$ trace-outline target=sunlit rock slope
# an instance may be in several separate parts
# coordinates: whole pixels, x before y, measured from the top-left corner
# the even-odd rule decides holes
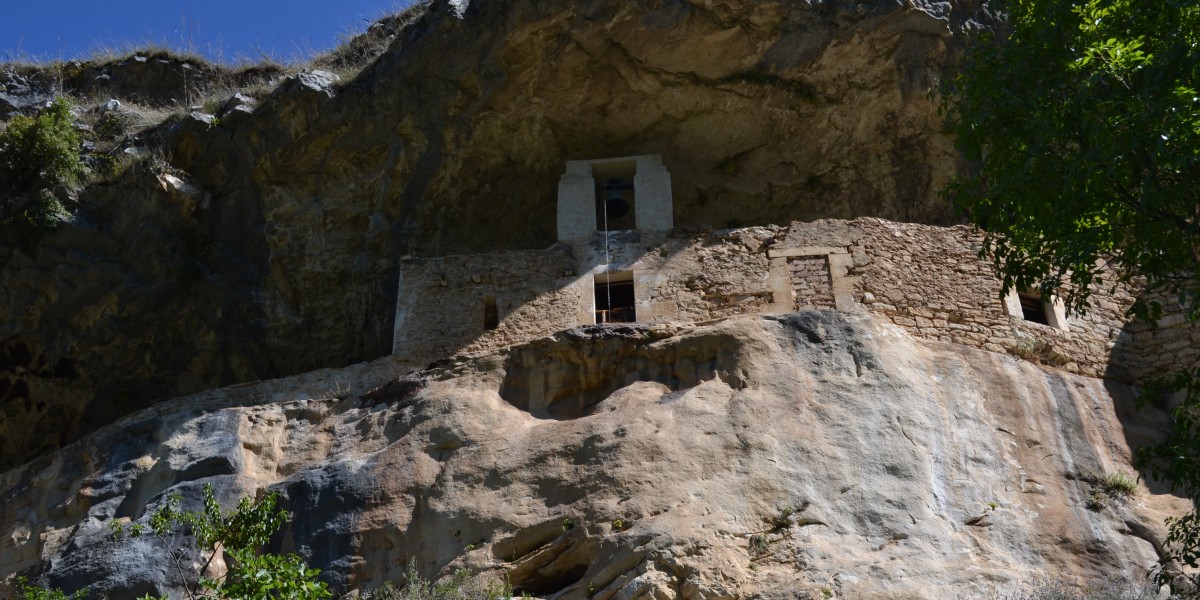
[[[69,589],[86,585],[117,597],[173,589],[167,557],[150,539],[113,541],[112,522],[141,522],[171,492],[196,502],[201,484],[212,483],[225,501],[270,489],[281,492],[293,517],[272,546],[301,553],[340,592],[398,580],[410,559],[427,577],[462,567],[509,576],[517,588],[538,596],[612,598],[822,597],[823,589],[854,598],[910,593],[927,599],[984,595],[1049,576],[1076,581],[1127,574],[1154,563],[1165,514],[1183,510],[1182,501],[1140,486],[1131,499],[1111,498],[1087,482],[1104,473],[1131,473],[1129,448],[1153,431],[1155,413],[1133,414],[1131,391],[1119,385],[1048,370],[1006,355],[916,340],[870,316],[813,311],[773,317],[740,317],[697,328],[606,326],[571,330],[497,353],[459,356],[402,377],[391,359],[178,398],[125,418],[67,447],[0,476],[0,578],[22,572]]]

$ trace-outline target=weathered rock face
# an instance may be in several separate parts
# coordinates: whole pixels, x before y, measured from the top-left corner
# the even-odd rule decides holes
[[[339,591],[397,580],[411,557],[426,576],[460,567],[506,571],[518,588],[537,595],[576,598],[820,597],[824,587],[846,598],[908,593],[931,599],[985,593],[1052,575],[1075,580],[1128,574],[1155,561],[1164,515],[1184,510],[1184,501],[1140,487],[1136,496],[1094,512],[1086,508],[1089,474],[1130,472],[1129,446],[1144,441],[1156,415],[1133,413],[1131,391],[1119,385],[1040,368],[1014,358],[955,345],[917,342],[901,329],[874,317],[820,311],[770,317],[741,317],[694,329],[607,326],[569,331],[499,353],[462,356],[400,379],[390,360],[221,390],[159,404],[0,478],[0,578],[24,571],[54,585],[122,596],[174,587],[163,551],[144,540],[114,542],[109,524],[115,519],[143,522],[165,494],[178,492],[194,503],[201,483],[213,483],[226,502],[268,488],[282,492],[294,517],[274,546],[303,554]]]
[[[519,247],[543,247],[554,241],[556,184],[567,159],[660,153],[672,176],[677,224],[720,226],[867,215],[910,221],[947,222],[952,212],[937,194],[957,163],[929,94],[951,62],[953,35],[982,14],[977,3],[896,2],[823,3],[747,2],[562,2],[472,3],[460,20],[449,7],[437,5],[400,37],[393,49],[321,109],[304,130],[306,145],[268,157],[260,168],[283,174],[324,173],[323,187],[331,192],[351,184],[375,183],[361,192],[390,196],[401,208],[398,242],[412,254],[429,255]],[[366,130],[358,126],[365,111],[377,126]],[[364,182],[362,172],[378,177]]]
[[[212,231],[220,226],[207,199],[181,179],[166,173],[141,185],[132,172],[120,184],[89,189],[93,201],[76,223],[66,224],[39,246],[35,258],[16,248],[3,248],[5,267],[0,273],[0,304],[6,308],[0,336],[0,397],[4,416],[0,421],[0,468],[7,469],[69,441],[117,417],[165,398],[256,377],[247,363],[259,368],[272,358],[264,355],[252,362],[242,350],[227,348],[229,328],[247,337],[265,325],[244,250],[209,246]],[[202,266],[208,261],[229,264],[218,281]]]
[[[283,68],[272,64],[233,69],[163,51],[133,53],[127,57],[58,63],[49,66],[0,64],[0,119],[6,119],[16,113],[31,114],[60,94],[83,98],[119,98],[146,106],[162,107],[195,101],[220,89],[240,88],[266,84],[283,77]]]
[[[146,139],[163,139],[172,171],[150,170],[82,193],[75,220],[30,249],[0,243],[0,404],[3,408],[1,470],[130,411],[165,398],[221,385],[342,365],[386,355],[390,348],[398,260],[402,254],[435,255],[502,248],[542,248],[554,241],[555,185],[567,159],[660,153],[672,175],[676,224],[724,226],[863,214],[934,223],[949,221],[952,212],[936,195],[956,163],[927,91],[953,62],[956,32],[989,23],[980,3],[879,0],[852,3],[770,2],[580,2],[473,2],[462,15],[442,1],[415,13],[388,52],[353,81],[339,83],[320,71],[292,77],[257,107],[233,107],[215,119],[197,113],[165,125]],[[130,59],[131,91],[157,63]]]
[[[54,97],[48,82],[40,81],[38,77],[10,71],[0,71],[0,118],[7,119],[11,114],[27,111],[32,111],[53,101]]]

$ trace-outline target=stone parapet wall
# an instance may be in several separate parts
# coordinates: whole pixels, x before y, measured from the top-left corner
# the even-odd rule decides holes
[[[1196,365],[1200,343],[1200,329],[1188,324],[1179,314],[1168,315],[1155,330],[1144,324],[1127,322],[1126,312],[1136,299],[1137,290],[1126,284],[1094,286],[1088,313],[1067,315],[1065,329],[1034,323],[1014,314],[1001,296],[1001,282],[989,261],[979,256],[984,234],[969,226],[940,227],[893,222],[870,217],[847,221],[826,220],[792,224],[773,251],[783,253],[806,244],[846,248],[853,260],[846,279],[853,282],[856,308],[879,313],[919,338],[979,347],[994,352],[1005,352],[1089,376],[1142,381],[1172,370]]]
[[[869,310],[884,315],[918,337],[978,347],[997,352],[1007,352],[1044,361],[1067,370],[1091,376],[1103,376],[1108,368],[1107,355],[1114,345],[1124,319],[1123,314],[1134,298],[1122,288],[1116,296],[1105,298],[1087,315],[1071,315],[1067,331],[1028,321],[1010,314],[1001,295],[1001,282],[988,261],[979,257],[983,234],[966,226],[942,228],[888,222],[876,219],[859,219],[849,224],[853,234],[855,269],[861,278],[860,299]]]
[[[787,307],[774,305],[775,296],[770,279],[771,270],[765,250],[767,241],[774,238],[776,230],[772,228],[755,227],[718,232],[698,232],[689,236],[675,235],[647,247],[640,257],[627,265],[645,282],[645,319],[639,304],[639,321],[654,322],[682,321],[687,322],[704,322],[738,315],[789,312]]]
[[[397,302],[393,354],[399,359],[417,366],[458,353],[486,351],[542,337],[561,330],[594,323],[593,285],[607,271],[634,274],[637,291],[638,322],[705,322],[736,315],[790,312],[791,306],[774,306],[766,243],[775,236],[779,228],[748,228],[727,231],[645,235],[623,232],[611,235],[608,254],[602,234],[584,243],[552,245],[549,249],[423,259],[413,257],[402,262]],[[494,301],[498,323],[490,331],[485,324],[488,297]]]
[[[1127,321],[1125,314],[1134,301],[1136,290],[1125,284],[1094,289],[1088,313],[1067,315],[1063,324],[1051,315],[1049,326],[1025,320],[1015,297],[1001,298],[1001,283],[989,262],[979,256],[983,234],[969,226],[938,227],[865,218],[849,221],[796,222],[788,227],[758,227],[717,231],[676,231],[669,233],[614,232],[607,241],[601,236],[544,250],[409,260],[402,269],[396,324],[395,353],[402,359],[425,363],[454,353],[490,350],[594,322],[593,285],[606,271],[634,278],[638,322],[706,322],[740,314],[766,314],[813,308],[876,312],[918,338],[971,346],[1032,360],[1089,376],[1135,381],[1196,364],[1200,330],[1171,314],[1155,329]],[[492,330],[485,328],[487,298],[494,303],[498,321]]]

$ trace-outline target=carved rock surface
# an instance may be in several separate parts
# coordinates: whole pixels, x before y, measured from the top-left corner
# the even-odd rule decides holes
[[[0,580],[21,572],[66,589],[84,586],[119,597],[173,589],[167,557],[147,539],[114,542],[112,520],[143,522],[166,494],[178,492],[195,504],[202,483],[212,483],[225,503],[267,489],[280,490],[294,517],[273,543],[275,549],[300,552],[339,591],[398,580],[410,558],[427,577],[462,567],[496,574],[503,569],[521,591],[564,598],[822,597],[822,587],[852,598],[891,594],[940,599],[990,593],[1051,576],[1077,581],[1128,575],[1154,562],[1165,514],[1183,512],[1186,502],[1139,486],[1137,495],[1096,512],[1087,508],[1090,474],[1129,472],[1129,445],[1143,442],[1161,414],[1134,414],[1131,390],[966,347],[913,341],[903,330],[866,316],[817,311],[770,317],[741,317],[697,328],[613,326],[571,330],[496,354],[464,355],[407,375],[390,359],[290,378],[220,389],[159,404],[0,477]]]
[[[159,167],[137,165],[123,179],[82,192],[74,220],[30,249],[0,240],[0,427],[0,469],[9,468],[142,406],[201,389],[349,364],[386,355],[390,350],[399,257],[544,247],[554,242],[557,181],[567,160],[658,153],[672,174],[676,224],[723,227],[866,215],[942,224],[954,218],[938,192],[957,165],[929,92],[953,65],[965,29],[992,26],[981,0],[827,2],[750,0],[655,2],[520,0],[509,2],[436,3],[412,13],[387,52],[355,79],[336,83],[316,71],[289,78],[261,103],[215,119],[194,112],[143,136],[164,142],[167,173],[188,185],[165,187]],[[96,91],[149,101],[185,94],[183,63],[142,55],[105,67],[73,66],[72,77],[107,77]]]

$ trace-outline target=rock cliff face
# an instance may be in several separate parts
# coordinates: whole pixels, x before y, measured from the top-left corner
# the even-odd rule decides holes
[[[74,220],[31,249],[0,243],[0,385],[2,469],[15,465],[136,409],[178,394],[371,359],[389,352],[398,261],[404,253],[427,256],[505,248],[542,248],[553,242],[555,186],[566,159],[659,153],[673,176],[677,224],[722,226],[863,215],[936,223],[949,221],[952,211],[936,194],[956,166],[929,92],[954,61],[957,33],[991,23],[981,3],[883,0],[856,2],[730,1],[725,2],[519,1],[471,3],[464,11],[440,1],[414,12],[385,55],[351,82],[315,71],[291,77],[259,104],[236,99],[212,115],[196,113],[169,122],[143,138],[162,141],[163,161],[82,192]],[[132,81],[104,89],[140,97],[160,93]],[[158,67],[136,62],[101,73],[109,79]]]
[[[1132,412],[1131,391],[1119,385],[1048,370],[1006,356],[949,344],[916,341],[903,330],[874,316],[817,311],[770,317],[739,317],[699,328],[630,326],[575,329],[500,352],[461,356],[399,379],[391,359],[287,379],[221,389],[167,402],[119,421],[55,453],[0,476],[0,579],[22,571],[67,588],[83,586],[119,597],[175,589],[164,553],[146,540],[112,541],[111,522],[142,522],[167,493],[179,492],[193,503],[201,483],[212,482],[226,500],[268,489],[281,491],[294,518],[273,545],[303,554],[336,589],[370,588],[400,577],[410,558],[426,576],[458,568],[507,573],[520,591],[564,598],[820,598],[826,590],[844,597],[954,597],[990,593],[1051,575],[1071,580],[1128,574],[1155,561],[1164,515],[1183,510],[1183,501],[1140,486],[1134,497],[1091,511],[1088,497],[1106,498],[1087,482],[1098,473],[1129,472],[1129,446],[1143,441],[1161,415]]]
[[[1052,574],[1073,581],[1137,572],[1157,558],[1164,517],[1185,510],[1184,501],[1143,486],[1129,500],[1111,496],[1095,483],[1101,474],[1130,473],[1129,452],[1161,426],[1161,413],[1134,413],[1130,388],[1040,367],[1007,355],[908,337],[929,330],[892,289],[872,288],[880,314],[815,311],[768,317],[740,316],[705,326],[639,325],[572,329],[520,344],[444,358],[417,373],[390,352],[401,257],[548,247],[555,239],[555,189],[565,160],[659,153],[672,175],[676,225],[721,227],[867,215],[937,225],[953,219],[937,193],[957,165],[928,93],[954,63],[962,30],[993,25],[981,1],[517,1],[432,4],[388,21],[392,47],[352,81],[319,71],[296,74],[257,101],[244,97],[170,120],[135,141],[153,157],[81,192],[71,221],[33,246],[0,245],[0,593],[21,573],[50,585],[119,597],[179,591],[168,557],[151,539],[113,540],[112,524],[144,523],[169,493],[194,506],[206,482],[225,500],[277,489],[294,517],[271,544],[301,554],[340,592],[397,581],[411,559],[427,577],[462,568],[509,577],[521,592],[572,599],[855,597],[984,595]],[[210,75],[149,59],[73,71],[74,87],[150,103],[170,102]],[[22,111],[43,100],[29,78],[5,83],[0,110]],[[909,242],[891,231],[875,262],[854,260],[866,282]],[[792,228],[810,242],[850,226],[830,222]],[[910,280],[938,281],[921,263],[942,258],[917,253]]]

